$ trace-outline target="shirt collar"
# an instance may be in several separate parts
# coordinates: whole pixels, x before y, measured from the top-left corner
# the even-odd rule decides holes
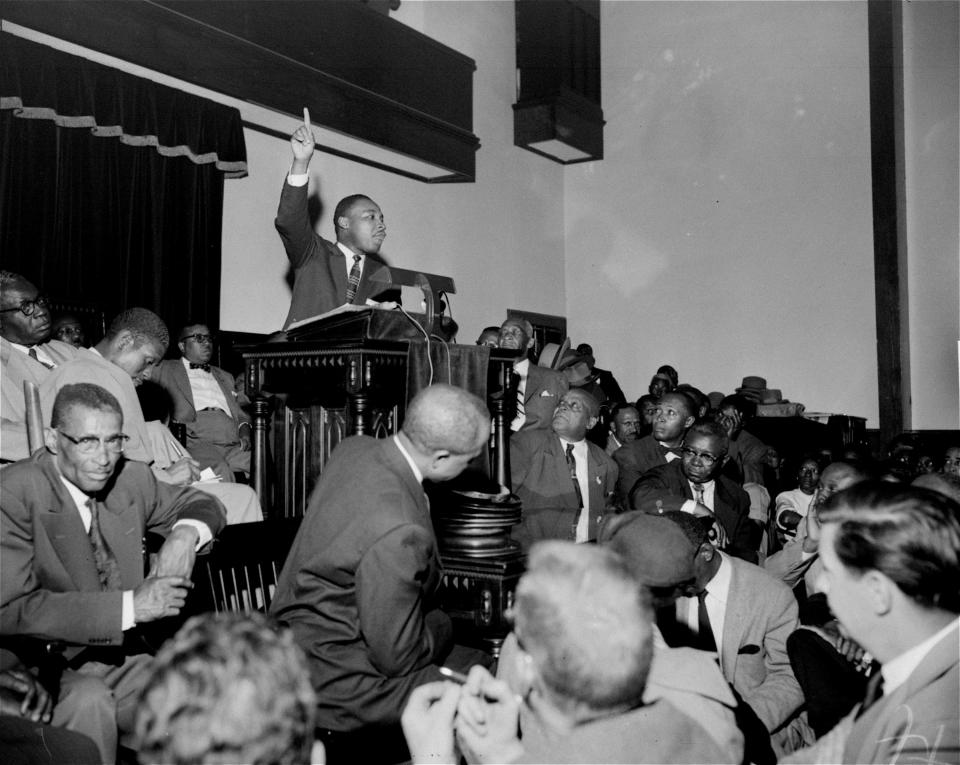
[[[392,438],[413,472],[419,484],[423,482],[423,476],[413,459],[402,443],[398,435],[394,435]]]
[[[82,507],[86,507],[90,497],[64,477],[57,466],[56,468],[61,481],[67,490],[78,510]]]
[[[717,553],[720,557],[720,564],[714,576],[707,584],[708,595],[725,604],[727,601],[729,594],[731,580],[732,566],[726,559],[726,554],[718,550]]]
[[[883,692],[885,696],[904,683],[937,643],[941,640],[952,630],[957,630],[960,623],[960,618],[953,620],[936,633],[914,647],[909,649],[892,660],[883,664],[881,671],[883,678]]]
[[[352,263],[355,255],[359,255],[361,267],[365,260],[365,253],[354,253],[349,247],[338,241],[336,245],[348,260]]]
[[[525,357],[518,361],[514,365],[514,371],[518,373],[520,376],[525,378],[528,374],[530,365],[530,359]]]

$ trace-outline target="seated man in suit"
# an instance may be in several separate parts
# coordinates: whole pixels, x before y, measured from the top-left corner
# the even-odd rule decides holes
[[[323,763],[323,745],[314,743],[316,698],[302,651],[297,646],[288,630],[278,630],[262,613],[227,613],[205,614],[191,618],[158,652],[149,677],[146,681],[136,721],[138,755],[141,762],[171,765],[196,765],[200,763]]]
[[[29,381],[39,386],[54,367],[68,361],[76,355],[76,348],[59,340],[51,340],[51,317],[48,303],[35,286],[20,275],[9,271],[0,271],[0,398],[0,457],[4,461],[15,461],[29,456],[25,424],[24,381]]]
[[[610,423],[605,451],[611,457],[621,447],[634,442],[638,439],[638,432],[640,425],[640,416],[636,407],[632,404],[617,404],[611,411]]]
[[[569,388],[569,383],[562,373],[532,363],[527,355],[534,344],[533,327],[526,319],[509,318],[501,324],[498,347],[511,350],[520,350],[521,354],[514,363],[514,371],[519,377],[515,416],[510,427],[513,432],[529,429],[549,429],[555,409],[562,396]]]
[[[355,194],[341,199],[336,206],[333,217],[337,240],[336,245],[320,237],[312,227],[308,211],[308,172],[316,141],[305,109],[305,124],[297,128],[290,140],[293,162],[283,187],[275,224],[294,274],[293,296],[284,329],[294,322],[310,318],[347,304],[364,305],[371,301],[399,301],[399,292],[372,280],[370,276],[384,264],[379,252],[386,235],[384,217],[378,205],[365,195]]]
[[[747,738],[748,758],[754,762],[772,761],[767,736],[772,734],[776,750],[790,751],[808,739],[806,726],[800,718],[793,722],[804,699],[790,665],[785,641],[798,626],[797,603],[788,589],[756,566],[721,553],[711,543],[703,520],[687,513],[671,511],[663,516],[679,526],[684,537],[670,540],[674,549],[663,549],[663,537],[635,535],[629,554],[646,562],[636,570],[658,578],[650,582],[664,598],[657,620],[666,642],[672,646],[686,645],[717,654],[722,673],[750,710],[740,710],[741,726]],[[677,561],[690,561],[687,571],[677,568]],[[670,585],[664,585],[665,578],[674,577]],[[763,727],[755,727],[757,718]]]
[[[724,469],[725,474],[741,483],[755,483],[764,484],[764,464],[767,456],[768,448],[760,439],[744,429],[745,423],[756,414],[756,404],[741,395],[736,394],[724,397],[719,408],[719,421],[725,426],[729,439],[729,459]]]
[[[223,506],[214,498],[188,488],[176,488],[157,482],[147,465],[122,458],[126,436],[119,402],[103,388],[89,384],[64,385],[54,401],[50,426],[45,431],[46,449],[5,469],[0,494],[0,634],[6,644],[12,639],[65,642],[67,660],[52,721],[92,737],[104,762],[114,762],[119,731],[132,731],[134,709],[149,657],[131,652],[136,642],[129,639],[136,625],[178,614],[185,601],[197,550],[206,545],[225,523]],[[167,536],[149,575],[144,579],[143,535],[148,530]],[[18,641],[18,653],[27,664],[26,644]]]
[[[415,762],[457,762],[453,752],[455,711],[457,738],[468,762],[581,763],[718,763],[731,761],[688,710],[676,707],[668,698],[644,696],[654,656],[653,616],[648,597],[620,558],[609,549],[554,541],[537,544],[530,553],[529,567],[517,586],[511,681],[494,679],[484,668],[473,668],[464,686],[436,682],[416,690],[403,717]]]
[[[543,539],[560,539],[584,542],[596,539],[597,531],[616,483],[617,467],[601,448],[586,439],[586,432],[596,424],[598,416],[598,404],[588,393],[578,389],[571,389],[563,395],[553,416],[551,430],[524,430],[511,438],[510,451],[512,490],[522,501],[522,521],[514,530],[514,536],[526,550],[535,541]]]
[[[143,462],[151,466],[158,480],[176,485],[191,485],[220,499],[227,508],[228,523],[241,523],[263,520],[258,497],[248,485],[210,481],[198,481],[200,470],[197,461],[178,444],[168,429],[159,422],[146,423],[135,387],[152,378],[156,367],[165,353],[169,338],[167,326],[156,314],[144,308],[130,308],[113,319],[104,338],[94,348],[78,350],[76,357],[51,372],[40,387],[41,406],[45,418],[50,416],[53,400],[62,386],[69,383],[86,382],[97,384],[109,391],[121,403],[128,440],[125,449],[125,459]],[[223,472],[230,474],[224,465]]]
[[[313,491],[308,508],[277,583],[271,614],[292,629],[296,641],[306,653],[318,699],[317,725],[323,730],[331,762],[376,762],[395,745],[403,746],[398,717],[412,688],[440,677],[439,664],[465,668],[483,659],[481,654],[453,645],[451,619],[436,606],[442,570],[423,481],[443,482],[457,477],[489,440],[490,418],[484,403],[465,390],[437,383],[420,391],[410,402],[399,434],[380,440],[360,435],[343,440],[334,450]]]
[[[653,421],[651,434],[626,445],[613,455],[619,469],[617,488],[617,498],[623,507],[627,505],[630,491],[641,476],[654,467],[679,459],[679,450],[687,430],[696,420],[694,403],[685,394],[678,392],[666,393],[658,402]]]
[[[248,402],[237,388],[237,383],[231,374],[209,363],[213,353],[214,338],[205,324],[188,324],[181,329],[178,344],[182,357],[178,360],[166,360],[160,363],[155,380],[168,394],[173,405],[172,420],[186,424],[188,450],[201,467],[213,467],[225,460],[230,470],[250,474],[250,419],[241,407]]]
[[[720,549],[754,563],[759,559],[757,553],[762,528],[749,519],[750,498],[742,488],[720,473],[726,454],[727,438],[722,426],[710,421],[700,421],[691,426],[687,432],[681,448],[682,458],[649,470],[636,483],[629,495],[629,507],[655,513],[676,510],[713,518],[711,537],[714,544]]]
[[[885,482],[866,481],[835,495],[819,513],[823,526],[819,550],[823,566],[820,585],[845,631],[879,661],[883,668],[871,677],[863,702],[811,748],[794,753],[789,762],[874,763],[960,762],[960,601],[957,584],[960,577],[960,506],[945,496],[924,489]]]

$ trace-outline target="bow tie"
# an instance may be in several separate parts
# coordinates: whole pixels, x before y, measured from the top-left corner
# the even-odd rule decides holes
[[[196,363],[190,362],[189,365],[190,369],[200,369],[206,372],[210,372],[211,367],[209,363]]]

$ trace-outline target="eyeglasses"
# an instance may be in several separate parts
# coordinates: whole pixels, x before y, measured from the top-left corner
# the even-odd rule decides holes
[[[579,401],[575,400],[573,401],[561,400],[556,407],[558,411],[565,410],[563,409],[569,410],[575,413],[580,413],[584,411],[584,405]]]
[[[18,310],[22,312],[24,316],[29,317],[33,316],[39,310],[49,308],[50,303],[48,297],[41,295],[37,295],[34,299],[21,301],[19,305],[14,307],[4,309],[0,309],[0,313],[12,312]]]
[[[188,335],[181,338],[181,342],[186,340],[193,339],[198,343],[202,344],[207,343],[213,343],[217,337],[213,334],[191,334],[193,335]]]
[[[706,452],[700,452],[688,447],[682,447],[680,450],[683,457],[692,460],[695,458],[699,458],[705,466],[712,467],[724,455],[715,456]]]
[[[57,432],[64,437],[77,446],[79,451],[84,454],[91,454],[97,451],[102,443],[108,452],[115,453],[119,453],[123,451],[125,444],[129,439],[129,436],[122,434],[118,434],[102,438],[92,436],[74,437],[62,431],[58,430]]]

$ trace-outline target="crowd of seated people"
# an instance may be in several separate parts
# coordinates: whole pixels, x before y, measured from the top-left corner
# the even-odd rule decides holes
[[[547,369],[528,356],[534,333],[525,321],[511,318],[495,331],[498,347],[519,351],[509,487],[523,501],[523,520],[514,535],[530,555],[499,661],[454,642],[449,617],[436,607],[440,554],[420,481],[455,478],[485,445],[491,424],[483,403],[450,386],[432,386],[411,402],[399,434],[389,439],[350,438],[337,448],[311,499],[311,509],[278,580],[271,618],[209,615],[191,622],[159,650],[142,633],[185,608],[194,562],[238,511],[250,444],[242,392],[228,374],[210,364],[213,336],[205,323],[191,322],[177,333],[179,358],[162,362],[171,337],[163,320],[143,308],[124,311],[85,349],[67,317],[62,341],[53,338],[49,307],[32,283],[3,271],[0,328],[3,356],[3,458],[0,605],[0,754],[4,762],[309,762],[325,754],[332,762],[697,762],[956,762],[960,523],[960,445],[939,454],[911,435],[893,441],[879,461],[861,453],[793,455],[784,462],[751,431],[752,403],[740,396],[708,396],[663,365],[634,406],[584,344]],[[185,444],[177,443],[162,424],[150,425],[135,388],[159,377],[172,403],[169,414],[187,426]],[[29,454],[22,381],[36,382],[46,429],[42,446]],[[161,530],[167,540],[152,561],[140,545],[141,529]],[[197,479],[204,466],[221,475],[212,487]],[[444,666],[463,682],[444,680]]]

